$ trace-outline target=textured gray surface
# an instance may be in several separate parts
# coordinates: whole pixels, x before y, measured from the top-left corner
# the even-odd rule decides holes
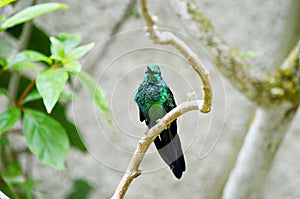
[[[44,16],[35,22],[53,35],[61,31],[82,34],[83,43],[92,42],[98,44],[95,50],[82,62],[87,70],[95,66],[93,76],[106,92],[111,104],[112,117],[115,123],[114,128],[108,125],[84,92],[80,92],[80,98],[74,101],[69,111],[70,115],[75,121],[89,150],[88,156],[73,149],[68,158],[68,165],[66,171],[58,172],[33,160],[33,176],[45,182],[37,188],[37,198],[62,198],[71,187],[71,180],[77,178],[85,178],[93,184],[94,188],[91,198],[109,198],[112,194],[126,168],[138,140],[146,129],[144,124],[139,123],[137,108],[133,100],[133,96],[139,84],[142,80],[145,64],[153,62],[161,64],[163,76],[172,89],[178,103],[185,101],[187,92],[196,91],[196,97],[201,97],[200,82],[186,63],[172,47],[153,45],[142,30],[145,21],[131,17],[124,25],[122,31],[110,45],[106,55],[102,60],[97,60],[97,56],[103,50],[104,42],[110,42],[109,34],[113,26],[119,19],[128,1],[96,1],[88,0],[83,3],[79,1],[60,1],[69,4],[69,10],[55,12]],[[254,106],[230,85],[228,81],[220,76],[199,44],[186,37],[182,25],[166,1],[152,0],[150,6],[151,10],[159,17],[158,25],[180,32],[180,36],[195,50],[208,66],[211,74],[214,92],[214,108],[210,114],[188,113],[179,120],[179,132],[185,152],[187,170],[184,174],[182,180],[176,180],[157,154],[152,145],[141,167],[143,174],[135,180],[129,189],[126,198],[198,198],[209,199],[219,198],[223,187],[243,140]],[[249,60],[254,66],[271,68],[280,63],[299,32],[295,11],[300,5],[299,0],[276,1],[272,0],[262,1],[254,0],[238,1],[219,0],[215,1],[204,0],[199,3],[203,11],[226,41],[238,50],[262,50],[266,53],[260,57]],[[298,114],[277,155],[268,179],[264,198],[298,198],[300,182],[297,177],[300,172],[299,132],[299,114]],[[98,64],[93,64],[96,59]]]

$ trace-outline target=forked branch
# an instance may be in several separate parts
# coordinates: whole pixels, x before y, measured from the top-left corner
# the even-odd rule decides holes
[[[193,68],[202,80],[204,96],[204,100],[200,100],[185,102],[179,105],[171,111],[164,116],[157,124],[147,131],[145,136],[141,138],[130,162],[126,172],[120,182],[111,199],[119,199],[123,198],[133,179],[140,175],[139,167],[144,157],[144,156],[150,145],[159,134],[173,121],[183,114],[189,111],[195,110],[199,110],[204,113],[208,113],[211,109],[212,101],[212,93],[209,74],[207,70],[204,66],[201,61],[195,53],[180,39],[170,32],[161,32],[156,28],[155,21],[148,11],[147,4],[146,0],[141,0],[142,14],[147,24],[146,30],[149,34],[154,43],[164,45],[170,45],[176,48],[189,62]]]

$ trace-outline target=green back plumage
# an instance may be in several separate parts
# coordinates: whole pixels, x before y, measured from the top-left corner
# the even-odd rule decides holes
[[[160,70],[158,66],[154,64],[149,65],[147,68],[144,76],[144,80],[140,86],[135,96],[135,100],[143,114],[147,116],[149,111],[151,107],[155,105],[159,105],[162,106],[165,111],[164,115],[176,106],[174,100],[173,95],[172,93],[163,79]],[[151,118],[147,118],[145,119],[149,119]]]
[[[137,102],[139,109],[140,122],[146,121],[145,122],[149,129],[160,119],[171,110],[176,107],[175,101],[172,93],[163,79],[158,65],[152,64],[148,66],[145,73],[143,82],[141,83],[135,96],[135,101]],[[182,174],[185,170],[185,162],[182,149],[181,144],[179,137],[177,133],[177,124],[175,119],[169,127],[163,130],[160,135],[155,138],[154,143],[159,153],[162,158],[169,166],[176,178],[181,179]]]

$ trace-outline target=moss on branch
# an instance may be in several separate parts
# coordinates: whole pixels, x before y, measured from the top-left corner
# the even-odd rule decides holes
[[[295,105],[300,104],[300,72],[299,68],[300,44],[300,39],[299,41],[289,55],[280,68],[272,71],[264,71],[252,66],[239,56],[237,55],[236,51],[227,44],[215,30],[212,24],[203,14],[197,6],[192,0],[187,0],[187,13],[189,18],[185,19],[189,26],[194,28],[192,31],[196,38],[204,44],[210,52],[212,59],[222,74],[230,80],[236,88],[246,95],[250,100],[259,105],[264,107],[268,107],[285,102],[289,102]]]

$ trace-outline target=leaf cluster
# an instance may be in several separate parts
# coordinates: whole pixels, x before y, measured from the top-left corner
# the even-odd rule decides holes
[[[59,101],[63,100],[65,101],[72,100],[76,95],[69,88],[73,78],[78,78],[83,87],[94,101],[109,122],[110,120],[108,106],[108,102],[104,93],[97,85],[89,74],[83,71],[79,59],[88,53],[94,47],[93,43],[82,45],[80,36],[76,34],[61,33],[51,37],[32,24],[32,34],[37,34],[35,41],[30,40],[29,44],[37,48],[28,48],[19,52],[3,35],[10,34],[18,39],[23,30],[23,23],[42,15],[55,10],[66,9],[68,5],[57,3],[46,3],[28,7],[8,17],[0,16],[0,32],[5,33],[0,35],[0,98],[6,98],[10,105],[0,114],[0,148],[6,147],[11,144],[8,135],[14,132],[19,120],[21,124],[22,137],[24,136],[28,150],[38,158],[42,163],[50,165],[59,170],[64,169],[66,157],[72,145],[82,151],[86,150],[82,142],[74,124],[67,119],[65,112],[65,106]],[[12,161],[5,162],[5,171],[0,171],[0,189],[13,198],[19,198],[20,194],[14,190],[17,186],[23,190],[24,198],[33,198],[31,191],[36,182],[28,177],[25,177],[19,164],[17,158]],[[17,82],[17,97],[13,96],[9,86],[12,83],[14,74],[19,77],[19,82]],[[9,5],[13,0],[1,0],[0,7]],[[38,45],[32,45],[34,42],[43,40],[46,45],[42,48]],[[35,75],[27,76],[27,73]]]

